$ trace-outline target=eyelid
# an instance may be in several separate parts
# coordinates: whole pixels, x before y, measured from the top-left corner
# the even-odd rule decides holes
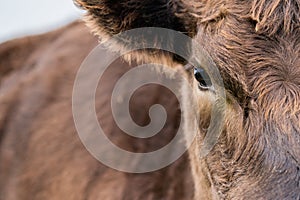
[[[197,80],[199,89],[202,90],[206,91],[207,90],[211,90],[213,87],[213,85],[210,77],[206,71],[205,69],[201,68],[194,68],[194,78]]]

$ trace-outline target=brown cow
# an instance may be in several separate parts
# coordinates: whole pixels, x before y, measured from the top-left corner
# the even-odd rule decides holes
[[[72,86],[78,65],[96,43],[79,22],[50,34],[8,42],[0,47],[1,62],[0,97],[1,108],[0,123],[0,140],[1,144],[0,165],[0,199],[180,199],[272,199],[300,199],[300,74],[300,2],[289,0],[269,1],[265,0],[243,1],[186,1],[174,0],[138,1],[78,0],[77,4],[88,10],[88,22],[93,31],[102,38],[108,38],[114,34],[133,28],[152,26],[174,29],[197,39],[210,55],[220,70],[227,95],[226,125],[223,132],[213,150],[204,158],[199,158],[199,149],[210,118],[210,108],[213,103],[213,93],[208,83],[203,81],[203,69],[195,69],[195,79],[190,79],[196,93],[188,97],[200,103],[196,105],[185,105],[186,133],[197,132],[200,141],[195,142],[189,150],[189,160],[184,156],[170,166],[155,172],[143,174],[126,174],[106,168],[89,156],[77,138],[72,119],[71,106],[71,96]],[[157,92],[165,89],[158,86],[142,87],[131,102],[133,117],[139,125],[146,125],[149,120],[147,113],[149,106],[158,103],[164,105],[168,111],[167,123],[159,137],[154,137],[147,141],[136,140],[125,135],[114,124],[108,104],[110,100],[105,94],[109,94],[116,80],[131,67],[120,60],[115,62],[104,78],[97,94],[96,105],[99,119],[114,142],[126,149],[142,152],[159,148],[170,140],[178,125],[178,103],[173,95],[167,92]],[[175,63],[184,63],[181,59],[171,56]],[[200,120],[193,114],[195,110],[201,114]],[[146,58],[147,50],[138,56]],[[147,92],[153,96],[145,98]]]

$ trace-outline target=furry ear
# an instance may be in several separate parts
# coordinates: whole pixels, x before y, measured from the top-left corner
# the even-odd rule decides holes
[[[103,40],[107,39],[114,35],[130,29],[145,27],[157,27],[166,28],[181,32],[191,37],[193,37],[196,33],[196,18],[190,14],[186,5],[180,0],[74,0],[75,4],[88,11],[85,20],[94,33],[99,36]],[[115,46],[114,44],[113,50],[117,50],[121,46]],[[169,41],[174,43],[176,41]]]
[[[182,32],[191,37],[195,35],[196,29],[196,20],[188,12],[188,7],[179,0],[74,0],[75,4],[88,11],[87,18],[88,23],[92,25],[94,33],[101,35],[105,34],[108,35],[116,34],[130,29],[144,27],[159,27],[171,29]]]

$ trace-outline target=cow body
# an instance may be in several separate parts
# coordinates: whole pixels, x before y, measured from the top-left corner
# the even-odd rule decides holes
[[[0,68],[1,73],[0,94],[0,143],[0,200],[65,199],[73,200],[94,199],[173,199],[177,198],[192,199],[193,184],[190,175],[190,170],[186,155],[171,166],[156,172],[138,175],[122,173],[104,166],[90,155],[81,143],[75,129],[72,113],[72,90],[77,71],[81,63],[88,54],[97,44],[97,39],[91,35],[82,22],[76,22],[64,28],[44,35],[28,37],[7,42],[0,46],[1,63]],[[168,124],[164,129],[162,136],[146,141],[135,142],[132,138],[121,132],[114,123],[109,107],[110,101],[110,93],[116,80],[123,74],[131,68],[125,61],[118,60],[110,68],[102,82],[98,92],[96,106],[99,119],[110,139],[123,148],[133,151],[147,152],[158,148],[170,140],[176,127],[176,112],[171,107],[177,105],[176,98],[167,92],[165,96],[156,92],[162,89],[155,86],[143,88],[136,94],[132,103],[134,107],[132,112],[137,122],[142,125],[147,123],[148,117],[147,107],[156,103],[164,104],[169,107],[170,117]],[[149,92],[156,95],[145,100],[145,94]]]

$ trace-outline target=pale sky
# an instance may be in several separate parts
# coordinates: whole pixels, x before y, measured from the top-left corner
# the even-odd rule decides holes
[[[9,39],[34,34],[46,32],[64,25],[69,23],[79,18],[84,13],[80,9],[75,6],[74,5],[72,0],[0,0],[0,43]]]

